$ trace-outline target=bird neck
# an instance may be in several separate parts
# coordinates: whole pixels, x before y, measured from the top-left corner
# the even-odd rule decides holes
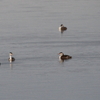
[[[10,60],[12,60],[12,56],[10,54],[9,56]]]
[[[61,59],[62,55],[59,55],[59,59]]]

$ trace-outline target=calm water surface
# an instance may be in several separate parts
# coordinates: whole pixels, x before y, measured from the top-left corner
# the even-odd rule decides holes
[[[11,0],[0,0],[0,63],[1,61],[0,70],[0,100],[99,100],[100,98],[100,1],[98,0],[39,0],[15,0],[17,1]],[[58,60],[58,53],[61,51],[74,57],[70,60],[62,62]],[[61,23],[67,26],[68,30],[62,34],[57,30]],[[9,52],[13,52],[16,61],[12,63],[8,63]]]

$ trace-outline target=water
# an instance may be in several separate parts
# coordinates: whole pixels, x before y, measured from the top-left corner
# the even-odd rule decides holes
[[[100,1],[98,0],[56,0],[15,0],[17,1],[9,0],[0,0],[0,60],[1,64],[0,69],[0,99],[3,100],[95,100],[100,100],[100,27]],[[71,60],[60,62],[58,58],[58,53],[61,51],[73,57]],[[57,30],[61,23],[67,26],[68,30],[62,34]],[[11,63],[8,62],[9,52],[13,52],[15,58],[15,62]]]

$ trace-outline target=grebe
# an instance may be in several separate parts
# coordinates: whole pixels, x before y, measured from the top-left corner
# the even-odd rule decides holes
[[[66,28],[62,23],[59,28],[59,31],[63,31],[67,30],[67,26]]]
[[[66,55],[65,56],[63,52],[60,52],[59,55],[59,59],[64,60],[71,59],[72,57],[73,56]]]
[[[10,62],[15,61],[15,58],[11,56],[14,54],[11,52],[9,54],[9,58],[8,59]]]

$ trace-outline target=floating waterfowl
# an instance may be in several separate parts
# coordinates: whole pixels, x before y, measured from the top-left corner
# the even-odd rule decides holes
[[[59,30],[62,34],[64,30],[65,32],[67,30],[67,26],[66,28],[62,23],[59,28]]]
[[[9,54],[9,58],[8,59],[10,62],[15,61],[15,58],[11,56],[14,54],[11,52]]]
[[[69,55],[64,55],[63,51],[62,53],[61,51],[59,54],[59,59],[64,60],[71,59],[73,57]]]

